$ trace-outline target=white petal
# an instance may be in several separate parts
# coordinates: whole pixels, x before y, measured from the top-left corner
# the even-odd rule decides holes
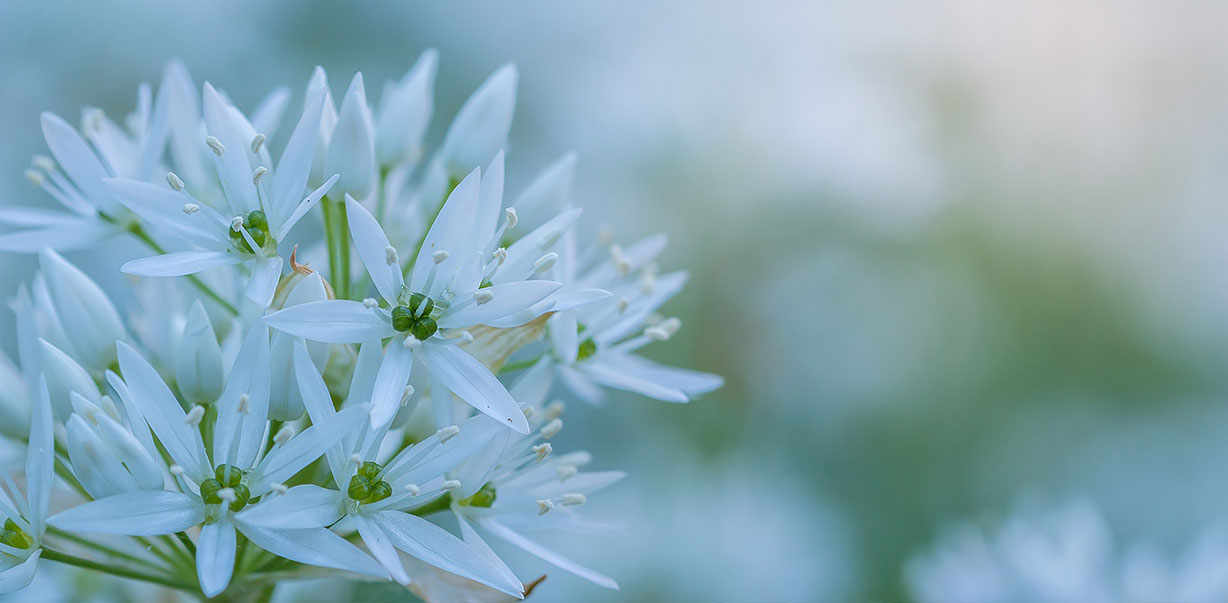
[[[496,242],[492,240],[501,212],[504,188],[505,164],[504,152],[501,148],[495,155],[487,169],[482,174],[478,204],[476,210],[470,247],[483,252],[493,251]]]
[[[32,528],[40,537],[45,528],[44,523],[47,517],[54,469],[54,448],[53,423],[48,390],[45,381],[39,380],[37,403],[32,410],[26,462],[27,500]]]
[[[470,247],[481,178],[480,169],[475,169],[454,188],[441,208],[424,239],[411,274],[410,287],[413,292],[422,292],[434,297],[444,290],[452,275]],[[430,291],[423,291],[430,272],[434,266],[433,254],[437,251],[449,251],[449,257],[437,266],[437,276]]]
[[[484,365],[455,346],[427,344],[419,348],[419,356],[432,375],[445,385],[450,391],[475,408],[497,420],[503,425],[523,434],[528,434],[528,425],[523,413],[504,387]]]
[[[637,355],[627,355],[602,358],[602,363],[607,366],[616,367],[623,372],[656,384],[681,391],[689,397],[693,397],[713,391],[724,385],[724,379],[719,375],[663,365],[646,359]]]
[[[273,483],[283,483],[299,471],[323,455],[327,449],[339,441],[347,433],[363,421],[368,419],[370,405],[365,404],[346,408],[339,412],[326,424],[315,424],[291,439],[287,444],[268,454],[256,469],[257,480],[250,486],[253,496],[258,496],[268,491]]]
[[[246,288],[246,296],[261,307],[268,307],[272,302],[280,276],[283,262],[281,257],[277,256],[270,257],[259,257],[252,263],[253,269]]]
[[[564,310],[553,314],[547,321],[548,332],[552,350],[563,364],[571,364],[575,362],[578,354],[578,326],[575,310]]]
[[[29,585],[35,576],[42,550],[38,549],[23,561],[0,572],[0,593],[7,593],[22,589]]]
[[[664,234],[657,234],[641,240],[623,250],[623,255],[633,273],[638,271],[650,262],[665,249],[669,238]],[[576,286],[593,287],[602,287],[623,277],[613,261],[606,261],[586,274]]]
[[[467,100],[448,129],[442,148],[442,156],[452,174],[463,173],[478,166],[487,164],[497,151],[505,146],[510,129],[515,105],[518,74],[514,65],[508,64],[503,66],[488,78]]]
[[[271,203],[266,204],[273,214],[270,218],[270,224],[283,224],[295,208],[306,189],[314,154],[318,143],[321,118],[325,99],[325,92],[321,90],[309,97],[302,115],[283,151],[273,176],[271,195]]]
[[[226,521],[207,524],[202,527],[200,537],[197,543],[196,562],[199,581],[203,594],[207,597],[212,598],[226,589],[230,582],[233,573],[236,554],[237,536],[234,525]]]
[[[523,584],[518,580],[508,580],[506,574],[498,568],[492,569],[481,556],[475,554],[469,546],[445,530],[422,518],[398,511],[383,511],[376,514],[373,519],[385,532],[395,547],[429,564],[449,572],[478,582],[517,597],[523,595]]]
[[[329,90],[326,74],[322,67],[317,66],[314,70],[307,87],[306,97],[311,98],[322,91],[325,99],[320,124],[320,131],[316,151],[313,157],[311,174],[308,181],[309,186],[316,186],[324,182],[328,177],[324,172],[324,165],[327,148],[338,118],[336,108]]]
[[[359,533],[367,547],[375,558],[389,573],[393,579],[402,584],[408,584],[411,580],[405,572],[404,567],[388,536],[378,524],[362,516],[355,516],[354,521]]]
[[[0,207],[0,223],[16,226],[50,226],[68,224],[80,221],[80,216],[66,212],[38,207],[16,206]]]
[[[44,112],[41,116],[42,129],[49,149],[63,170],[97,208],[110,214],[114,214],[117,204],[103,185],[103,179],[111,176],[88,145],[72,126],[54,114]]]
[[[225,251],[184,251],[132,260],[120,267],[122,272],[139,276],[156,277],[174,277],[197,273],[215,267],[238,264],[245,259],[238,254]]]
[[[480,290],[493,294],[493,299],[487,303],[479,305],[472,300],[471,293],[463,306],[458,303],[459,309],[448,311],[438,322],[439,326],[445,328],[457,328],[486,323],[528,309],[561,288],[561,283],[541,280],[532,280],[494,285]]]
[[[257,322],[249,330],[236,356],[223,392],[217,402],[218,413],[214,436],[212,457],[215,466],[225,463],[244,468],[252,466],[263,442],[267,419],[270,386],[269,379],[269,341],[267,327]],[[247,396],[247,412],[239,412],[240,398]]]
[[[462,515],[461,513],[455,513],[454,516],[460,529],[462,539],[471,550],[473,554],[480,558],[487,566],[489,571],[497,575],[502,582],[508,584],[521,584],[521,593],[515,595],[519,598],[523,597],[523,585],[506,563],[496,554]]]
[[[483,521],[479,524],[496,536],[562,569],[606,588],[617,590],[619,585],[613,579],[579,564],[533,541],[497,522],[489,519]]]
[[[392,166],[407,160],[416,160],[421,151],[422,140],[430,121],[433,110],[432,95],[435,83],[438,59],[438,53],[432,48],[422,53],[413,66],[399,82],[385,86],[376,122],[376,154],[381,166]]]
[[[291,306],[270,315],[265,319],[271,327],[309,340],[330,343],[359,343],[387,338],[396,334],[389,320],[378,314],[375,310],[367,308],[360,302],[341,300],[327,300]]]
[[[330,394],[318,369],[311,360],[304,344],[296,342],[294,349],[294,371],[306,410],[313,424],[326,424],[331,421],[336,413]],[[326,452],[328,462],[335,481],[339,484],[345,484],[347,455],[338,445],[332,445]],[[351,396],[355,395],[351,390]]]
[[[73,414],[66,423],[68,457],[72,466],[72,472],[91,498],[98,499],[128,491],[137,490],[137,484],[116,456],[110,453],[102,439],[89,427],[80,415]]]
[[[576,154],[569,152],[540,172],[515,200],[511,205],[516,208],[524,232],[542,224],[550,218],[566,210],[571,200],[572,183],[577,159]]]
[[[217,138],[226,147],[222,155],[215,157],[219,177],[228,203],[233,213],[245,215],[249,212],[260,208],[255,185],[252,179],[252,167],[248,158],[248,154],[251,136],[244,136],[232,116],[229,103],[224,100],[207,81],[204,85],[203,102],[205,120],[209,134]]]
[[[610,326],[601,328],[593,337],[596,342],[603,345],[608,345],[621,340],[633,332],[642,328],[646,318],[667,301],[682,290],[689,277],[688,273],[684,271],[677,271],[657,278],[652,292],[646,299],[638,300]]]
[[[557,216],[518,240],[507,248],[507,259],[491,279],[494,284],[524,280],[533,274],[534,264],[554,246],[550,244],[551,239],[557,239],[578,220],[582,212],[581,208],[575,208]]]
[[[64,421],[72,411],[70,393],[76,392],[84,396],[92,402],[99,403],[100,397],[97,386],[87,372],[75,360],[58,348],[43,339],[39,339],[41,369],[47,377],[46,381],[50,394],[50,400],[55,416]]]
[[[552,358],[544,357],[529,368],[514,381],[508,389],[515,400],[523,406],[538,409],[542,407],[553,383]]]
[[[246,523],[272,529],[303,529],[329,526],[340,518],[342,513],[340,504],[345,497],[339,491],[310,484],[304,484],[290,488],[285,494],[271,495],[259,503],[244,510],[236,515],[236,519]]]
[[[394,338],[386,348],[384,357],[377,375],[371,396],[372,409],[370,419],[372,428],[378,429],[388,424],[400,409],[400,402],[413,365],[413,352],[402,345],[400,338]]]
[[[51,517],[47,523],[64,530],[83,532],[128,535],[158,535],[175,533],[199,524],[204,520],[204,507],[200,499],[179,492],[159,491],[132,491],[75,506]]]
[[[251,124],[256,131],[267,135],[271,139],[276,132],[278,126],[282,119],[283,114],[291,99],[291,91],[285,87],[279,87],[272,91],[262,100],[260,105],[252,112]]]
[[[282,241],[292,228],[308,211],[316,205],[331,188],[339,178],[339,175],[334,175],[304,198],[280,227],[276,230],[274,238]]]
[[[125,401],[137,409],[174,461],[185,468],[189,476],[197,480],[203,479],[209,469],[200,432],[185,423],[186,414],[177,400],[150,364],[126,343],[117,343],[119,364],[129,391]]]
[[[175,349],[174,365],[177,388],[189,404],[210,404],[221,394],[224,381],[224,374],[221,349],[215,332],[207,313],[199,300],[195,300],[188,313],[178,345]]]
[[[565,387],[584,401],[593,405],[598,405],[604,402],[606,398],[605,391],[594,383],[589,376],[569,366],[558,364],[554,367],[557,376]]]
[[[339,111],[337,123],[330,140],[323,171],[329,174],[340,174],[341,178],[335,186],[330,198],[341,199],[343,194],[348,194],[360,199],[366,198],[371,190],[375,167],[374,162],[374,142],[372,121],[366,99],[362,74],[357,72],[352,80]]]
[[[197,203],[203,211],[191,215],[183,213],[183,206],[192,199],[181,192],[175,192],[164,184],[160,186],[140,181],[124,179],[108,179],[104,183],[116,198],[145,222],[147,228],[159,235],[169,235],[192,245],[213,249],[225,249],[230,247],[230,242],[217,220],[208,215],[207,206]]]
[[[115,361],[114,341],[124,338],[124,327],[117,310],[108,297],[95,282],[53,250],[45,249],[40,254],[40,268],[53,301],[57,315],[66,331],[72,334],[74,347],[88,367],[101,371]]]
[[[51,247],[61,251],[68,251],[91,248],[119,232],[118,228],[105,224],[80,221],[48,227],[17,231],[0,235],[0,251],[20,253],[35,253],[44,248]]]
[[[577,365],[577,370],[585,374],[598,383],[614,388],[641,394],[658,400],[681,403],[690,401],[687,395],[675,388],[649,380],[646,376],[627,370],[627,367],[603,362],[597,358]]]
[[[240,520],[238,526],[245,536],[259,547],[281,557],[301,563],[350,571],[386,579],[388,574],[369,556],[348,541],[327,529],[320,528],[310,529],[276,530],[248,524]]]
[[[383,298],[391,303],[396,302],[404,286],[400,261],[389,262],[388,249],[390,245],[389,240],[375,218],[360,204],[348,195],[344,206],[348,216],[351,238],[360,258],[371,277],[373,282]]]

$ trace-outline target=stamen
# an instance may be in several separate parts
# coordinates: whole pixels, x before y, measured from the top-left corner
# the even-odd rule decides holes
[[[271,489],[276,493],[280,495],[283,495],[287,493],[289,489],[287,485],[283,483],[278,482],[271,485]]]
[[[421,341],[411,334],[407,334],[403,342],[403,345],[406,349],[413,350],[419,347],[422,343]]]
[[[266,140],[266,136],[262,133],[257,133],[253,138],[251,142],[251,150],[253,154],[258,154],[263,145]]]
[[[172,171],[166,173],[166,180],[171,188],[176,191],[182,191],[185,185],[178,175]]]
[[[672,334],[666,329],[658,325],[659,326],[651,326],[643,330],[644,335],[655,341],[661,342],[668,341]]]
[[[241,394],[238,399],[237,411],[242,414],[248,414],[250,411],[250,398],[248,394]]]
[[[556,470],[558,478],[560,482],[566,481],[578,473],[578,469],[575,465],[567,464],[564,464],[557,466]]]
[[[513,228],[517,225],[518,221],[518,216],[516,211],[514,207],[509,207],[505,209],[505,219],[507,223],[507,228]]]
[[[539,244],[539,249],[544,251],[553,247],[561,237],[564,231],[556,229],[547,234]]]
[[[565,493],[562,497],[562,503],[567,506],[576,506],[584,504],[586,501],[585,495],[578,493]]]
[[[243,226],[243,222],[244,220],[243,216],[234,216],[231,221],[231,229],[236,232],[240,232]]]
[[[439,429],[435,435],[439,438],[441,443],[445,443],[454,437],[459,433],[459,426],[454,425]]]
[[[406,385],[401,397],[400,402],[400,406],[405,407],[408,403],[415,391],[414,386],[410,385]]]
[[[186,415],[182,422],[193,427],[199,426],[204,415],[205,411],[204,407],[200,405],[194,405]]]
[[[439,250],[432,253],[433,262],[437,265],[443,263],[449,257],[449,253],[445,250]]]
[[[169,466],[169,471],[173,476],[178,477],[184,476],[186,472],[185,468],[177,464],[173,464]]]
[[[22,173],[26,180],[35,186],[43,186],[46,181],[46,177],[44,173],[32,168],[28,168]]]
[[[483,305],[493,300],[494,296],[492,292],[486,289],[480,289],[474,293],[474,298],[477,305]]]
[[[183,213],[188,214],[192,214],[197,212],[200,208],[198,204],[192,203],[185,203],[182,207]]]
[[[86,133],[96,133],[101,129],[102,123],[105,118],[105,114],[101,109],[93,108],[86,111],[83,117],[82,130]]]
[[[566,408],[566,404],[561,400],[554,400],[546,407],[546,415],[548,419],[554,419],[560,417],[564,412]]]
[[[657,269],[656,264],[651,264],[645,268],[640,281],[640,290],[646,295],[651,295],[655,286]]]
[[[493,253],[493,257],[497,264],[501,266],[505,262],[507,258],[507,249],[504,247],[498,247]]]
[[[533,268],[535,273],[542,273],[553,267],[557,261],[559,256],[557,252],[551,252],[542,256],[534,263]]]
[[[532,450],[536,455],[537,462],[543,462],[552,451],[552,445],[549,443],[543,443],[532,447]]]
[[[627,276],[631,271],[631,264],[624,254],[620,246],[613,244],[610,247],[611,258],[618,272],[623,276]]]
[[[459,339],[466,343],[471,343],[474,341],[474,337],[470,331],[466,330],[461,331]]]
[[[220,141],[220,140],[213,136],[207,136],[205,140],[207,145],[217,156],[221,156],[225,151],[225,146]]]
[[[280,445],[284,445],[296,434],[296,430],[293,425],[286,424],[276,434],[274,437],[275,444]]]
[[[357,465],[362,465],[363,460],[360,454],[354,453],[348,459],[350,463]]]
[[[526,419],[531,419],[535,412],[534,408],[530,406],[526,406],[521,409]]]
[[[46,172],[52,172],[56,170],[56,163],[52,158],[41,154],[32,155],[31,161],[32,165],[37,168]]]
[[[543,515],[554,508],[554,505],[552,501],[548,499],[540,499],[536,501],[538,508],[538,514]]]
[[[461,487],[461,482],[457,480],[446,480],[441,484],[440,488],[445,491],[450,491]]]
[[[560,418],[555,418],[540,429],[541,436],[545,439],[550,439],[559,433],[563,427],[563,423]]]
[[[228,503],[232,503],[237,500],[237,496],[233,488],[226,487],[221,489],[217,492],[217,496]]]
[[[376,299],[368,297],[363,299],[362,302],[363,306],[368,309],[376,309],[378,306],[378,302]]]
[[[386,259],[386,263],[389,265],[395,265],[399,264],[398,254],[396,250],[392,245],[388,245],[385,249]]]
[[[419,495],[420,491],[420,488],[417,484],[411,483],[405,486],[404,490],[409,493],[411,497],[415,497]]]
[[[254,170],[253,175],[253,184],[259,185],[260,181],[264,175],[268,172],[268,169],[263,166],[259,166]]]

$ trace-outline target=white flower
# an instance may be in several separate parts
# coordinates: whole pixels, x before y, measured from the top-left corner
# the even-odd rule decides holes
[[[276,245],[336,181],[335,176],[303,198],[316,144],[324,97],[320,92],[310,99],[275,169],[265,144],[255,153],[252,149],[257,134],[246,118],[207,83],[204,88],[204,114],[218,177],[224,190],[229,218],[185,191],[126,179],[106,180],[109,191],[157,232],[195,248],[127,262],[121,270],[130,274],[162,277],[194,274],[210,268],[243,264],[251,272],[246,291],[247,297],[264,308],[272,301],[283,262]]]
[[[330,136],[324,164],[324,172],[339,174],[340,178],[329,192],[329,199],[343,200],[346,194],[362,200],[370,194],[375,174],[375,152],[372,119],[366,99],[362,73],[356,73],[343,100],[335,127]]]
[[[77,359],[92,370],[101,372],[115,361],[114,341],[124,339],[125,333],[119,314],[112,302],[95,282],[53,250],[44,248],[39,256],[41,272],[50,296],[50,301],[59,323],[66,334],[70,334],[68,341]]]
[[[361,259],[387,307],[344,300],[320,301],[287,308],[268,316],[270,326],[309,340],[333,343],[361,343],[390,338],[372,398],[372,428],[379,428],[393,419],[416,356],[443,386],[471,405],[517,431],[527,432],[527,424],[514,400],[485,366],[455,346],[463,337],[448,331],[498,319],[528,309],[558,289],[559,284],[547,281],[510,282],[486,288],[494,300],[480,305],[474,297],[483,283],[483,256],[474,249],[487,242],[474,240],[474,225],[489,221],[487,213],[497,214],[498,206],[478,208],[480,171],[476,170],[454,189],[425,239],[407,285],[402,276],[397,254],[373,216],[354,200],[346,199],[351,234]]]
[[[204,404],[212,403],[221,394],[224,382],[223,358],[221,348],[209,317],[200,301],[196,299],[188,312],[174,357],[174,372],[178,390],[183,398],[193,403]]]
[[[26,587],[33,578],[42,552],[41,547],[47,520],[48,508],[53,480],[54,457],[53,423],[46,384],[40,382],[38,398],[32,412],[25,469],[26,493],[24,504],[18,504],[19,495],[11,481],[7,482],[11,490],[7,493],[0,487],[0,512],[4,521],[0,538],[0,592],[9,592]]]
[[[72,395],[73,415],[65,422],[67,438],[66,446],[74,475],[91,497],[95,499],[133,490],[162,490],[164,483],[162,470],[153,456],[158,451],[145,448],[130,431],[121,424],[121,418],[109,399],[105,399],[105,410],[74,391]]]
[[[410,70],[398,81],[385,84],[380,100],[379,109],[375,117],[376,155],[380,166],[390,167],[407,161],[416,162],[422,154],[422,141],[430,122],[433,110],[433,95],[439,54],[433,49],[427,49],[418,59]]]

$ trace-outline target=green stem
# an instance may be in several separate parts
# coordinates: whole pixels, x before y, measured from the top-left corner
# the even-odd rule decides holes
[[[92,541],[72,533],[64,531],[54,527],[48,526],[47,532],[57,537],[94,550],[107,555],[142,565],[154,570],[161,571],[165,571],[166,569],[150,561],[97,542]]]
[[[41,558],[88,569],[125,578],[153,583],[173,588],[193,592],[197,591],[195,585],[177,581],[172,578],[105,564],[67,554],[44,547],[42,551]]]
[[[350,269],[351,263],[347,207],[339,204],[337,210],[338,236],[340,251],[340,255],[341,293],[337,294],[340,299],[349,299],[351,280]]]
[[[174,558],[162,550],[150,540],[144,537],[134,536],[133,538],[156,556],[161,559],[171,567],[177,568],[184,567],[183,560]]]
[[[187,275],[186,278],[203,293],[219,305],[230,313],[237,316],[239,313],[238,309],[215,292],[195,275]],[[168,253],[145,232],[141,225],[135,223],[129,227],[129,230],[136,238],[144,243],[157,253],[163,254]]]
[[[339,298],[345,298],[342,294],[343,290],[341,283],[341,261],[336,224],[337,219],[335,216],[339,209],[334,201],[326,198],[321,202],[329,261],[329,275],[334,291]]]
[[[191,555],[196,556],[196,546],[190,539],[185,532],[179,532],[174,535],[180,540],[184,547]]]

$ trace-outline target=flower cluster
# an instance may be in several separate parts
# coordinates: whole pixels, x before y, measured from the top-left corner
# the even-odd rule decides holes
[[[687,273],[659,274],[654,260],[666,245],[662,235],[621,247],[605,232],[585,244],[569,194],[575,157],[565,155],[510,201],[504,199],[504,153],[515,101],[517,70],[503,66],[464,103],[437,150],[425,150],[438,57],[428,50],[402,79],[386,83],[377,108],[367,102],[362,74],[355,75],[338,107],[319,67],[307,86],[302,111],[280,145],[276,133],[293,95],[278,89],[250,115],[239,110],[225,93],[205,82],[200,93],[182,65],[171,63],[158,87],[141,86],[136,110],[119,126],[98,109],[85,109],[79,130],[51,113],[41,119],[50,156],[36,156],[25,177],[65,207],[63,211],[14,206],[0,208],[0,250],[38,254],[40,271],[14,298],[18,363],[0,355],[0,433],[28,446],[24,490],[8,477],[0,494],[0,592],[28,585],[40,559],[72,564],[211,596],[265,592],[279,580],[330,571],[407,584],[429,600],[526,595],[526,585],[487,544],[496,538],[607,588],[615,581],[549,549],[528,533],[581,533],[605,526],[578,512],[589,496],[622,478],[621,471],[585,471],[587,452],[556,453],[549,440],[562,430],[563,397],[599,403],[611,387],[670,402],[685,402],[722,385],[718,376],[660,365],[636,354],[641,347],[671,338],[681,324],[657,310],[683,287]],[[87,275],[58,252],[97,248],[113,237],[134,237],[150,253],[123,264],[134,302],[122,309]]]

